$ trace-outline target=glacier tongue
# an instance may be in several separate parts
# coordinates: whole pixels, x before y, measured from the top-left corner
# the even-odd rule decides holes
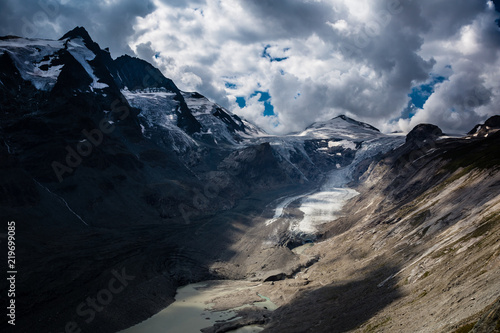
[[[325,182],[318,191],[302,195],[284,198],[276,205],[274,217],[265,224],[269,225],[284,217],[284,209],[293,202],[300,202],[299,210],[303,212],[303,217],[299,220],[290,219],[287,223],[289,223],[289,229],[292,234],[307,236],[317,233],[319,225],[333,221],[339,217],[338,215],[346,201],[358,195],[358,192],[346,186],[352,179],[352,175],[354,170],[359,163],[380,153],[384,153],[401,145],[404,143],[405,138],[401,136],[388,136],[382,135],[372,140],[363,142],[361,146],[356,152],[355,158],[351,164],[343,168],[334,170],[330,172]]]
[[[328,177],[327,181],[319,191],[303,197],[299,209],[304,215],[302,219],[297,223],[290,224],[290,230],[295,233],[313,234],[317,232],[317,226],[334,220],[338,217],[338,213],[344,205],[346,201],[358,195],[358,191],[345,187],[350,180],[349,167],[332,171]]]

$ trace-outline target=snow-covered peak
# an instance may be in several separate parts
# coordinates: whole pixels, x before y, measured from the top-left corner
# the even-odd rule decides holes
[[[268,135],[262,129],[239,117],[231,112],[212,102],[205,97],[195,92],[181,92],[184,98],[188,107],[197,120],[200,122],[205,130],[215,134],[221,139],[231,142],[238,142],[244,139]]]
[[[96,56],[85,44],[83,37],[67,39],[65,44],[68,51],[82,66],[88,74],[92,79],[94,81],[90,84],[91,89],[102,89],[108,87],[108,85],[104,83],[99,82],[89,62],[93,60]]]
[[[383,135],[379,130],[369,124],[363,123],[342,115],[326,121],[313,123],[302,132],[295,135],[309,139],[333,139],[331,138],[347,140],[365,140],[375,138]]]
[[[14,37],[10,37],[0,39],[0,55],[7,53],[14,62],[23,79],[32,83],[37,90],[50,91],[54,87],[65,63],[61,58],[63,50],[68,51],[71,56],[81,64],[92,80],[88,90],[107,88],[109,85],[99,82],[90,63],[96,56],[92,51],[88,49],[82,37],[70,38],[59,40],[33,39]]]
[[[60,62],[58,52],[64,48],[64,41],[58,41],[42,39],[29,39],[14,37],[0,39],[0,55],[7,53],[14,62],[21,75],[24,80],[29,81],[38,89],[48,91],[52,89],[56,83],[59,75],[63,66]]]

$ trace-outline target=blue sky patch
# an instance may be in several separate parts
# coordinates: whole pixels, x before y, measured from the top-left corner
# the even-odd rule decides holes
[[[225,87],[229,89],[237,89],[237,85],[233,83],[229,82],[226,81],[225,83]]]
[[[236,97],[236,102],[240,108],[244,108],[246,105],[246,101],[244,97],[238,96],[240,97]]]
[[[275,115],[274,111],[274,107],[271,103],[271,97],[268,91],[256,91],[249,97],[253,97],[260,93],[260,97],[258,101],[263,102],[264,102],[264,105],[265,109],[263,115],[266,116],[271,116]]]
[[[256,94],[260,94],[260,96],[258,100],[259,102],[263,102],[265,108],[263,114],[265,116],[275,116],[274,110],[274,106],[271,103],[271,97],[268,91],[256,91],[249,97],[253,97],[258,95]],[[236,102],[240,108],[244,108],[246,105],[246,101],[244,97],[240,96],[239,96],[237,97],[236,98]]]
[[[407,106],[403,111],[401,115],[401,118],[405,119],[413,117],[419,109],[422,109],[425,103],[428,99],[434,92],[434,88],[436,84],[444,82],[447,78],[446,77],[434,75],[431,72],[430,77],[430,81],[413,88],[409,94],[410,100]]]
[[[411,98],[411,102],[418,108],[423,108],[423,106],[427,100],[434,92],[434,87],[436,84],[444,82],[446,78],[442,76],[433,76],[431,73],[431,82],[412,88],[411,93],[407,95]]]
[[[262,58],[266,58],[270,60],[270,62],[275,62],[273,61],[280,62],[285,60],[289,58],[287,57],[273,57],[268,53],[268,49],[272,46],[268,44],[268,45],[265,46],[263,51],[261,55]],[[286,48],[282,50],[285,52],[289,50],[289,48]]]

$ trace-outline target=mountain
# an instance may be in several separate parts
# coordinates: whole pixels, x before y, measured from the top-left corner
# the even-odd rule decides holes
[[[490,118],[483,124],[479,124],[474,127],[469,133],[468,131],[468,135],[471,135],[475,137],[479,136],[482,137],[487,137],[490,133],[492,134],[496,132],[500,129],[500,116],[494,116]]]
[[[125,55],[114,59],[93,40],[83,27],[77,27],[57,40],[0,37],[0,220],[15,222],[18,271],[16,278],[16,329],[28,332],[78,331],[115,332],[137,324],[173,302],[178,286],[209,280],[259,283],[247,298],[237,287],[235,297],[222,297],[216,302],[242,302],[255,298],[255,289],[281,306],[277,311],[245,309],[235,321],[215,323],[204,331],[258,324],[270,331],[303,331],[312,326],[317,332],[337,330],[397,330],[401,323],[418,331],[424,300],[432,298],[434,314],[450,301],[442,316],[433,316],[431,332],[477,321],[490,326],[489,313],[495,310],[497,274],[496,255],[498,200],[498,118],[492,117],[462,138],[448,138],[433,124],[420,124],[406,136],[383,134],[371,125],[343,116],[309,125],[304,131],[282,136],[269,135],[253,124],[195,92],[184,92],[147,61]],[[477,300],[471,307],[462,308],[472,289]],[[331,315],[329,308],[346,315]],[[365,304],[355,303],[365,295]],[[453,276],[463,276],[455,284]]]
[[[345,204],[339,218],[321,228],[322,238],[304,254],[311,256],[322,256],[320,261],[294,277],[274,284],[273,289],[278,291],[258,290],[272,299],[284,296],[294,299],[275,310],[266,327],[266,332],[306,331],[313,325],[315,332],[417,332],[496,332],[499,326],[500,296],[498,288],[500,218],[500,133],[496,132],[485,137],[448,138],[438,136],[441,130],[433,125],[421,124],[410,132],[404,145],[370,160],[367,165],[358,165],[353,182],[348,185],[360,193]],[[496,117],[487,120],[490,124]]]
[[[315,123],[309,126],[302,132],[297,135],[300,136],[304,136],[316,138],[322,138],[322,139],[341,136],[345,139],[349,139],[372,138],[378,135],[381,135],[380,131],[374,127],[368,124],[360,122],[343,115],[341,115],[328,121]]]

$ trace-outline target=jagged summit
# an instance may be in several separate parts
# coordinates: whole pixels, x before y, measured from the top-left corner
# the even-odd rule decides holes
[[[366,123],[355,120],[344,115],[340,115],[340,116],[333,118],[334,119],[339,118],[343,120],[351,123],[357,125],[374,130],[378,132],[381,132],[376,128]]]
[[[236,142],[242,140],[241,135],[250,136],[263,131],[205,99],[187,104],[183,94],[172,80],[165,77],[159,70],[149,63],[141,59],[125,55],[113,60],[108,52],[94,42],[84,27],[76,27],[58,40],[45,40],[7,37],[0,39],[0,55],[3,67],[9,67],[9,73],[20,73],[6,75],[0,82],[7,83],[11,87],[28,84],[36,90],[49,92],[60,99],[79,96],[84,99],[90,99],[98,95],[108,101],[101,108],[108,111],[115,100],[127,100],[133,106],[142,109],[140,117],[146,132],[152,126],[167,126],[171,131],[171,137],[181,138],[197,133],[202,134],[203,139],[213,143],[224,141]],[[190,138],[177,140],[176,147],[181,151],[187,146],[197,146]],[[220,110],[207,115],[199,115],[199,108],[210,110]],[[185,95],[189,99],[200,95]],[[7,86],[0,86],[1,90]]]
[[[153,88],[164,88],[175,93],[179,93],[179,90],[172,80],[167,78],[156,68],[149,63],[141,59],[127,55],[124,55],[117,58],[114,62],[117,68],[117,74],[120,79],[120,88],[126,88],[130,90]]]
[[[89,42],[93,42],[93,41],[86,29],[83,27],[77,26],[72,30],[63,35],[59,40],[63,40],[68,38],[72,39],[73,38],[82,38],[84,41]]]

